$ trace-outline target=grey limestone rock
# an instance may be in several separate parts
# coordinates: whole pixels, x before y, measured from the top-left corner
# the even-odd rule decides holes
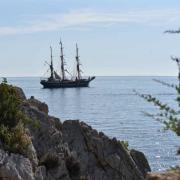
[[[32,167],[31,163],[29,159],[22,156],[23,155],[15,154],[11,153],[11,154],[6,153],[5,151],[0,149],[0,178],[4,179],[17,180],[34,180],[33,170]]]
[[[26,157],[22,155],[5,152],[3,149],[3,142],[0,141],[2,145],[0,145],[0,178],[2,177],[14,180],[14,179],[21,180],[97,180],[143,180],[146,174],[150,169],[149,165],[143,153],[133,150],[130,151],[124,148],[120,141],[117,141],[116,138],[111,139],[101,132],[98,132],[85,123],[77,120],[68,120],[63,123],[57,118],[48,115],[48,106],[44,103],[42,103],[33,97],[27,100],[23,92],[20,88],[16,88],[23,102],[21,109],[28,118],[37,123],[38,122],[39,126],[34,127],[33,123],[27,124],[25,125],[28,130],[28,134],[31,136],[32,142]],[[42,159],[48,154],[55,154],[58,158],[48,157],[43,162]]]
[[[115,139],[110,139],[102,133],[99,134],[96,130],[94,130],[89,126],[82,122],[69,120],[63,123],[63,140],[68,143],[70,150],[75,150],[80,161],[81,169],[81,175],[85,176],[89,175],[90,179],[97,180],[104,179],[102,180],[107,180],[111,179],[116,180],[122,179],[123,180],[139,180],[144,179],[144,173],[150,170],[145,167],[143,168],[136,164],[137,161],[133,160],[129,152],[122,146],[120,142]],[[139,158],[144,161],[144,156],[141,154],[139,154]]]

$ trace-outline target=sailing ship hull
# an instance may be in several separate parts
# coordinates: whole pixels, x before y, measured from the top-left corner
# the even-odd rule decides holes
[[[41,84],[42,84],[44,88],[73,88],[84,87],[88,87],[91,80],[92,82],[92,80],[96,78],[94,77],[92,77],[87,79],[73,80],[75,81],[71,80],[63,80],[65,81],[57,80],[41,80]]]

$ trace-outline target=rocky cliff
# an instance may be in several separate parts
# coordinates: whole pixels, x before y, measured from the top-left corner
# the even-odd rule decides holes
[[[141,180],[145,179],[146,173],[150,171],[149,165],[143,153],[133,150],[126,149],[116,138],[110,139],[103,132],[98,132],[85,123],[78,120],[68,120],[62,123],[59,119],[48,115],[48,106],[32,97],[28,100],[21,89],[17,88],[17,91],[22,102],[21,110],[31,121],[31,123],[26,123],[25,127],[28,134],[31,138],[32,143],[29,146],[26,154],[15,153],[9,152],[3,148],[4,146],[0,144],[0,179],[21,180],[81,180]]]

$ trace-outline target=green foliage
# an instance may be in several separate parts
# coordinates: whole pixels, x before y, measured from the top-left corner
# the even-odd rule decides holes
[[[129,145],[128,141],[120,141],[120,142],[127,151],[129,147]]]
[[[2,83],[4,83],[6,84],[7,82],[7,78],[3,77],[2,80],[3,78]]]
[[[3,144],[4,148],[10,152],[23,154],[26,155],[26,152],[31,142],[31,139],[27,133],[25,127],[23,126],[29,123],[29,122],[33,123],[37,123],[34,125],[38,126],[38,123],[35,121],[32,122],[32,120],[26,117],[26,115],[21,111],[20,107],[22,103],[22,101],[19,97],[19,95],[16,89],[12,86],[8,84],[4,82],[0,84],[0,138]]]
[[[21,114],[20,113],[19,109],[20,103],[20,101],[17,95],[17,93],[14,87],[12,86],[10,86],[5,83],[1,83],[0,86],[0,124],[2,124],[11,128],[17,125],[20,119]]]
[[[154,97],[151,95],[141,94],[135,91],[137,95],[138,95],[144,99],[148,102],[152,103],[157,107],[159,108],[160,112],[160,113],[154,115],[146,113],[148,115],[165,124],[165,130],[171,130],[177,134],[177,136],[180,136],[180,118],[179,120],[180,114],[180,110],[177,110],[173,108],[168,105],[163,103],[155,97]],[[177,94],[176,102],[178,103],[178,107],[180,108],[180,75],[178,75],[179,84],[178,86],[174,85],[168,85],[167,83],[159,81],[161,84],[166,85],[169,87],[173,87],[176,90]],[[177,63],[180,71],[180,59],[175,59],[175,60]],[[173,59],[174,61],[174,58]]]
[[[174,167],[170,167],[170,169],[166,170],[173,173],[180,173],[180,166],[176,166]]]
[[[55,168],[59,166],[59,158],[57,154],[53,153],[47,153],[41,160],[39,164],[39,165],[43,165],[49,170]]]
[[[10,130],[7,126],[1,125],[0,128],[0,138],[4,145],[6,150],[8,150],[10,152],[22,154],[26,155],[26,151],[31,142],[31,140],[29,136],[27,134],[23,125],[24,124],[19,123],[17,126],[11,129]]]
[[[176,101],[178,106],[178,109],[175,109],[166,104],[163,103],[158,99],[157,98],[150,95],[141,94],[135,91],[135,93],[147,101],[154,104],[154,106],[158,107],[160,112],[157,114],[151,114],[145,113],[148,115],[163,123],[165,126],[165,130],[171,130],[176,133],[177,136],[180,136],[180,97],[180,58],[172,57],[170,58],[177,64],[178,68],[178,77],[177,75],[178,81],[178,85],[170,84],[169,83],[158,80],[155,80],[156,82],[161,83],[161,84],[174,89],[176,91],[177,95]],[[166,33],[179,33],[179,31],[166,31]],[[180,152],[178,153],[179,155],[180,153]]]
[[[23,124],[26,126],[27,125],[31,125],[33,128],[38,129],[40,128],[40,121],[37,119],[31,119],[24,115],[21,116],[23,117],[22,120]]]
[[[32,126],[37,129],[40,129],[40,121],[37,119],[33,119],[31,122]]]

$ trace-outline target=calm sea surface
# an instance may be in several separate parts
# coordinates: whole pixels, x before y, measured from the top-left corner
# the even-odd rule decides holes
[[[174,100],[176,97],[176,92],[172,89],[157,83],[152,80],[154,78],[166,81],[167,82],[172,82],[176,83],[176,77],[98,77],[90,84],[90,88],[55,89],[43,89],[39,83],[40,78],[8,78],[9,83],[22,87],[25,92],[27,97],[34,96],[38,99],[47,103],[48,104],[51,115],[58,117],[63,121],[69,119],[79,119],[84,121],[97,130],[102,131],[110,137],[115,137],[120,140],[126,140],[129,142],[130,148],[134,148],[145,153],[150,163],[152,170],[157,171],[176,165],[180,165],[180,156],[175,155],[178,144],[180,147],[180,139],[173,133],[169,131],[164,132],[162,124],[144,115],[143,112],[150,112],[148,113],[156,112],[156,110],[153,106],[137,96],[133,94],[133,89],[135,89],[142,93],[150,93],[165,102],[175,106]]]

